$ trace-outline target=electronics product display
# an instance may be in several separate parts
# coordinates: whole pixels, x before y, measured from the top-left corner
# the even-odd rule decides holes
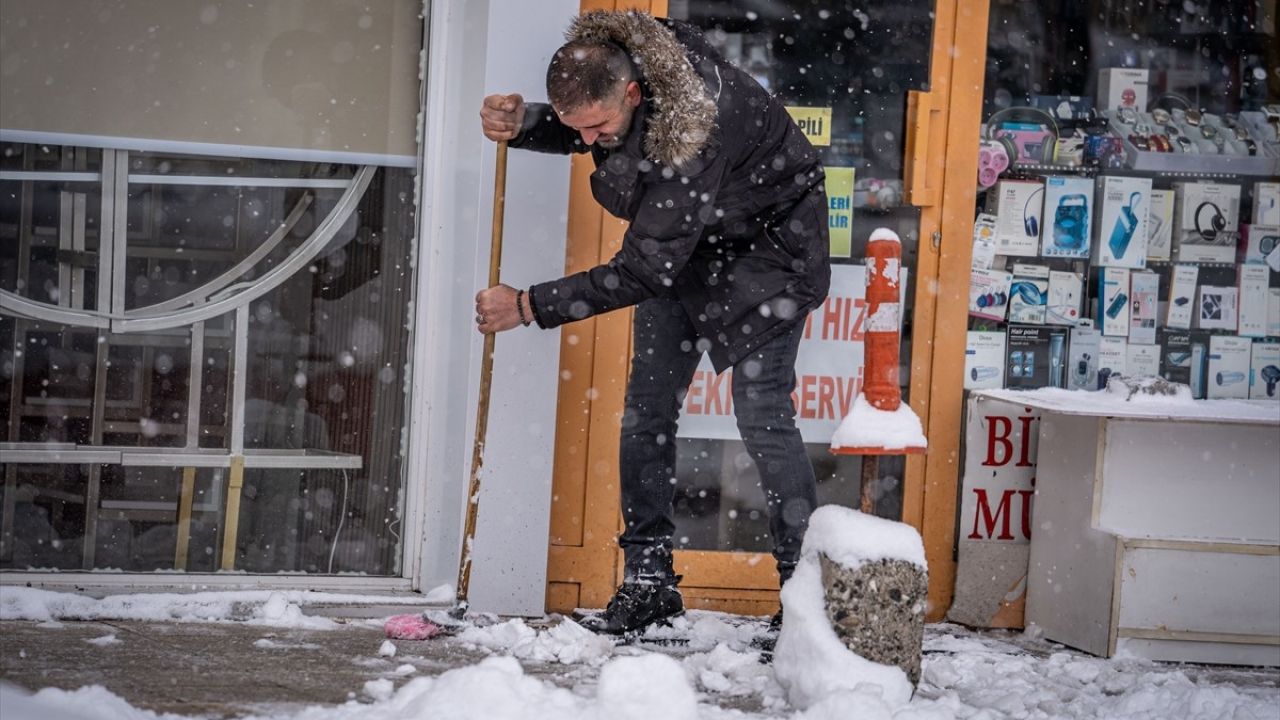
[[[1223,386],[1235,384],[1242,382],[1246,379],[1246,374],[1238,371],[1231,371],[1229,372],[1218,372],[1216,375],[1216,385]]]
[[[1023,218],[1024,230],[1027,236],[1038,238],[1040,233],[1039,226],[1039,214],[1030,210],[1032,202],[1034,199],[1043,195],[1043,186],[1032,192],[1024,204],[1023,213]]]
[[[1205,372],[1205,362],[1206,348],[1203,343],[1192,343],[1190,357],[1190,385],[1193,397],[1198,399],[1206,397],[1203,383]]]
[[[979,381],[997,377],[1001,372],[1000,368],[991,366],[979,366],[971,369],[970,374],[972,380]]]
[[[1266,387],[1266,393],[1268,397],[1274,397],[1276,394],[1277,384],[1280,383],[1280,367],[1273,365],[1267,365],[1260,370],[1260,375]]]
[[[1061,197],[1054,213],[1053,235],[1055,244],[1063,249],[1077,250],[1087,247],[1088,241],[1087,233],[1088,225],[1087,221],[1088,203],[1087,197],[1078,193]]]
[[[1072,384],[1077,387],[1083,387],[1087,382],[1089,377],[1093,374],[1096,362],[1089,353],[1083,353],[1074,364],[1073,369]]]
[[[1113,319],[1117,318],[1124,309],[1128,301],[1128,295],[1122,291],[1114,297],[1106,310],[1106,315]]]
[[[1211,201],[1200,202],[1195,211],[1195,230],[1206,244],[1224,244],[1235,241],[1230,235],[1224,232],[1228,221],[1221,208],[1215,203]],[[1209,209],[1208,213],[1202,212]]]
[[[1128,202],[1122,207],[1109,236],[1109,246],[1113,256],[1117,258],[1123,258],[1132,240],[1139,223],[1139,219],[1136,213],[1137,207],[1141,199],[1141,193],[1135,192],[1130,195]]]

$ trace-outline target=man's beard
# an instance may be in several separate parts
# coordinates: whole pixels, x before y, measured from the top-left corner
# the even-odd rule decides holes
[[[619,148],[625,143],[626,135],[619,135],[607,140],[601,137],[596,139],[596,144],[602,148],[612,150]]]

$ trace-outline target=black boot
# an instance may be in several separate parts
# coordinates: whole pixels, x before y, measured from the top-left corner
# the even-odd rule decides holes
[[[603,612],[583,619],[580,624],[594,632],[619,635],[644,628],[654,623],[667,620],[683,614],[684,608],[681,594],[674,584],[623,582]]]

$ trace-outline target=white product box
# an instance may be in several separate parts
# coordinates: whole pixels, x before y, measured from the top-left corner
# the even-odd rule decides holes
[[[1267,336],[1272,337],[1280,337],[1280,288],[1269,288],[1268,308],[1267,313]]]
[[[1147,225],[1150,208],[1151,180],[1147,178],[1112,176],[1100,176],[1097,180],[1096,204],[1098,208],[1093,257],[1094,265],[1106,267],[1146,268],[1148,233]]]
[[[1215,335],[1210,340],[1207,380],[1207,398],[1247,398],[1249,393],[1249,378],[1252,340],[1235,336]]]
[[[1083,296],[1083,278],[1081,274],[1072,272],[1051,271],[1049,275],[1048,290],[1048,299],[1045,322],[1049,324],[1075,326],[1081,319],[1081,307]]]
[[[1002,388],[1004,384],[1006,332],[968,331],[967,336],[964,382],[964,389]]]
[[[1266,265],[1238,265],[1238,334],[1247,337],[1265,337],[1267,330],[1269,293],[1268,285],[1270,270]]]
[[[1172,268],[1169,300],[1167,305],[1166,326],[1172,328],[1187,329],[1191,327],[1198,280],[1199,268],[1195,265],[1176,265]]]
[[[1073,390],[1093,391],[1099,389],[1098,378],[1100,347],[1102,336],[1089,319],[1080,320],[1080,325],[1071,329],[1069,347],[1069,357],[1067,373],[1067,388]]]
[[[1198,288],[1195,317],[1195,327],[1199,329],[1215,329],[1235,331],[1238,325],[1238,289],[1234,287],[1222,287],[1202,285]]]
[[[1160,346],[1152,344],[1135,344],[1131,343],[1127,346],[1126,367],[1126,376],[1133,378],[1158,377],[1160,365]]]
[[[1129,331],[1131,305],[1130,298],[1130,271],[1120,268],[1101,268],[1100,275],[1097,316],[1097,322],[1104,336],[1128,337]]]
[[[976,317],[1004,321],[1009,305],[1009,292],[1013,274],[1005,271],[973,269],[971,273],[971,281],[969,301],[969,314]]]
[[[1113,110],[1124,107],[1141,111],[1147,107],[1148,89],[1148,71],[1144,69],[1124,68],[1104,68],[1099,71],[1097,103],[1100,110]]]
[[[1043,207],[1044,185],[1039,182],[1029,181],[1001,180],[988,193],[987,213],[997,216],[995,240],[997,254],[1008,256],[1033,257],[1039,255],[1041,222]]]
[[[1205,182],[1174,183],[1176,195],[1175,202],[1174,258],[1180,262],[1214,262],[1235,263],[1239,228],[1240,186]]]
[[[1259,182],[1255,184],[1253,211],[1251,223],[1261,225],[1280,225],[1280,183],[1268,182]]]
[[[1044,194],[1043,215],[1045,225],[1042,234],[1041,254],[1046,257],[1088,258],[1091,250],[1091,224],[1093,208],[1093,181],[1087,178],[1075,177],[1051,176],[1046,179]]]
[[[1131,312],[1129,338],[1130,344],[1151,345],[1156,343],[1159,285],[1159,275],[1152,272],[1134,272],[1130,277]]]
[[[1098,373],[1097,382],[1100,389],[1105,389],[1110,376],[1115,375],[1127,376],[1127,339],[1121,338],[1104,336],[1099,339]]]
[[[997,217],[981,212],[976,218],[974,228],[971,267],[975,269],[990,269],[993,265],[996,253],[995,240],[996,225]]]
[[[1244,254],[1242,261],[1247,264],[1254,264],[1265,265],[1280,273],[1280,226],[1272,225],[1253,224],[1244,227]]]
[[[1280,400],[1280,343],[1253,342],[1251,352],[1251,364],[1249,386],[1249,399]]]
[[[1167,261],[1171,259],[1174,218],[1175,194],[1172,190],[1153,190],[1151,194],[1150,209],[1148,216],[1148,237],[1147,260]]]
[[[1008,318],[1010,322],[1034,324],[1045,324],[1046,318],[1049,278],[1049,270],[1047,266],[1014,264],[1012,281],[1009,294],[1010,298]]]

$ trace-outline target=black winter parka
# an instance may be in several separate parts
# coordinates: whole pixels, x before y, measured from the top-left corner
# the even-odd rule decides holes
[[[511,146],[555,153],[591,152],[597,168],[590,179],[593,196],[612,215],[630,221],[620,251],[606,264],[530,288],[529,299],[537,323],[546,329],[664,295],[679,299],[699,333],[698,346],[708,351],[717,371],[727,368],[790,324],[799,321],[826,297],[830,279],[828,222],[823,170],[818,154],[781,105],[752,78],[723,60],[696,28],[677,21],[657,19],[643,13],[599,11],[580,16],[568,34],[570,39],[609,40],[627,48],[640,71],[643,98],[622,147],[612,150],[584,145],[578,132],[562,124],[547,104],[527,104],[524,128]]]

